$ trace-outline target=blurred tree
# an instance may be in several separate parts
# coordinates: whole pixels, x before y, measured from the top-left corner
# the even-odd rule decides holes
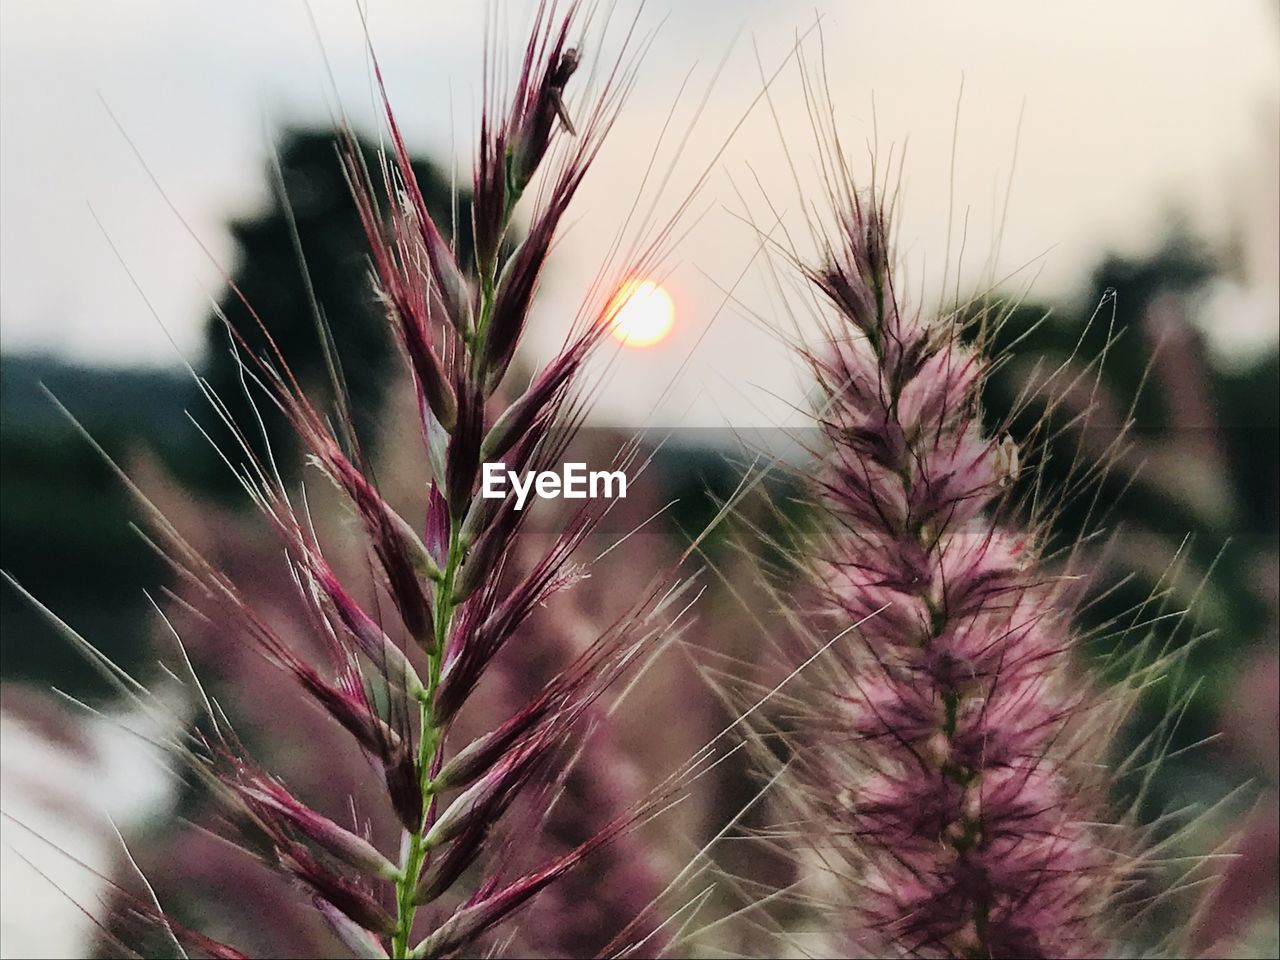
[[[165,567],[127,525],[142,519],[104,461],[72,429],[38,388],[44,382],[112,456],[123,463],[144,450],[156,456],[179,482],[239,505],[247,502],[224,463],[186,420],[183,409],[191,409],[226,452],[235,453],[230,436],[184,375],[123,370],[99,371],[43,359],[6,356],[1,378],[4,415],[0,433],[0,567],[128,670],[145,661],[152,614],[143,589],[154,591],[163,583]],[[368,280],[365,240],[336,151],[337,137],[331,130],[286,130],[278,140],[279,176],[270,164],[271,202],[263,212],[230,225],[239,250],[233,284],[252,305],[298,377],[323,410],[332,400],[311,298],[329,321],[363,444],[375,444],[390,373],[391,337]],[[15,590],[0,589],[0,649],[4,679],[24,679],[84,696],[106,691],[83,659]],[[259,441],[258,423],[245,395],[224,324],[215,316],[207,321],[206,354],[200,371],[250,438]],[[421,160],[413,164],[431,213],[446,227],[453,219],[452,187],[433,165]],[[295,446],[283,418],[258,392],[258,407],[280,469],[288,475],[296,466]],[[264,352],[265,337],[232,289],[220,299],[220,308],[256,351]],[[457,206],[460,250],[470,251],[470,215],[465,194]],[[376,147],[361,139],[360,146],[377,181]],[[309,271],[300,267],[299,248]]]
[[[244,303],[250,304],[298,379],[321,410],[332,409],[333,399],[316,312],[317,307],[331,331],[338,366],[349,392],[357,436],[370,449],[376,442],[391,372],[388,362],[395,347],[382,311],[372,294],[364,236],[338,154],[339,141],[334,131],[292,129],[282,134],[266,176],[272,188],[270,204],[259,214],[233,222],[230,228],[238,249],[233,283],[219,300],[219,311],[207,320],[203,373],[236,421],[258,443],[257,420],[242,385],[242,375],[223,316],[233,325],[256,355],[269,356],[266,338]],[[413,166],[428,209],[447,237],[456,220],[457,246],[464,267],[471,259],[469,194],[460,191],[455,204],[453,187],[434,165],[420,159]],[[288,474],[296,467],[296,442],[285,420],[256,388],[254,399],[264,421],[266,435],[280,468]],[[230,491],[228,470],[212,455],[204,460],[212,486]],[[376,146],[361,138],[358,143],[374,182],[382,186]],[[224,451],[235,451],[225,430],[210,430]],[[389,200],[384,192],[378,198],[383,209]]]

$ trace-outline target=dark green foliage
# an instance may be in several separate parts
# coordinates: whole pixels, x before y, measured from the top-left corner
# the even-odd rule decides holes
[[[1049,310],[1044,304],[1023,303],[994,337],[991,354],[998,356],[1012,346],[1013,359],[992,376],[984,398],[990,427],[1005,423],[1025,387],[1029,359],[1042,361],[1041,376],[1074,355],[1079,370],[1106,353],[1092,429],[1099,443],[1112,439],[1132,410],[1133,421],[1127,441],[1136,454],[1097,484],[1087,485],[1058,510],[1050,535],[1052,546],[1065,547],[1090,530],[1098,534],[1097,550],[1112,533],[1125,539],[1134,553],[1119,556],[1104,580],[1111,587],[1123,571],[1136,576],[1087,609],[1085,627],[1098,631],[1089,648],[1113,679],[1129,669],[1134,646],[1148,636],[1175,649],[1202,635],[1190,651],[1186,673],[1148,691],[1131,726],[1135,738],[1150,732],[1168,713],[1174,689],[1192,678],[1202,681],[1180,725],[1172,751],[1196,744],[1215,733],[1218,715],[1244,653],[1265,642],[1274,643],[1275,604],[1262,579],[1278,551],[1277,490],[1280,485],[1280,432],[1277,428],[1280,380],[1275,352],[1238,371],[1214,367],[1198,334],[1185,326],[1188,346],[1180,356],[1153,352],[1155,336],[1143,320],[1159,299],[1174,294],[1187,313],[1194,314],[1197,298],[1221,269],[1206,250],[1176,233],[1155,256],[1135,261],[1109,255],[1094,272],[1088,293],[1075,308],[1055,308],[1046,321],[1035,326]],[[1073,463],[1090,464],[1097,446],[1080,445],[1080,432],[1067,424],[1081,409],[1070,404],[1039,429],[1057,438],[1039,453],[1049,491],[1064,486]],[[1174,790],[1208,773],[1209,757],[1193,752],[1168,765],[1151,800],[1153,808],[1171,802]],[[1194,425],[1175,423],[1172,406],[1203,385],[1209,421]],[[1014,437],[1029,437],[1046,412],[1044,398],[1033,399],[1011,420]],[[1162,612],[1181,609],[1201,582],[1205,585],[1189,618],[1126,631]],[[1158,573],[1180,553],[1180,574],[1161,584]],[[1147,602],[1158,589],[1173,588],[1164,608]],[[1202,483],[1210,496],[1189,488]]]
[[[149,606],[142,589],[155,589],[164,575],[163,565],[127,524],[140,519],[129,497],[103,459],[77,433],[39,387],[42,383],[78,417],[112,457],[123,459],[145,441],[176,465],[187,459],[176,445],[186,426],[183,412],[195,390],[185,376],[159,372],[88,371],[48,360],[5,357],[0,368],[0,396],[4,412],[0,435],[0,565],[50,608],[129,671],[137,670],[150,628]],[[83,658],[16,590],[0,589],[0,653],[4,678],[38,680],[82,696],[107,692]]]

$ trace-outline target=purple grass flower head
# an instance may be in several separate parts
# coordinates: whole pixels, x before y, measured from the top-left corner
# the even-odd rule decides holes
[[[278,541],[271,560],[234,577],[186,538],[135,484],[130,484],[157,529],[156,545],[182,583],[171,609],[217,652],[207,660],[246,673],[265,663],[270,705],[252,721],[256,734],[278,723],[307,741],[303,750],[257,763],[235,729],[238,698],[208,693],[183,646],[182,675],[170,673],[202,714],[199,727],[162,742],[200,784],[219,838],[269,870],[273,881],[298,900],[306,919],[281,937],[302,953],[334,938],[359,955],[405,958],[487,953],[516,934],[512,918],[582,863],[669,807],[707,759],[701,751],[648,794],[592,809],[569,842],[544,842],[552,818],[523,819],[566,783],[584,732],[604,725],[610,712],[591,708],[646,663],[685,601],[674,563],[635,590],[627,611],[549,672],[528,696],[498,702],[479,732],[466,726],[501,653],[533,660],[531,614],[586,577],[576,555],[612,504],[606,495],[561,518],[548,545],[526,550],[526,511],[478,494],[482,462],[499,456],[509,468],[543,470],[562,460],[589,407],[581,373],[610,330],[611,300],[595,290],[546,368],[532,370],[523,393],[504,383],[529,325],[540,279],[565,217],[635,76],[630,52],[600,71],[572,115],[565,97],[591,47],[568,44],[579,27],[579,4],[543,0],[505,108],[493,84],[505,72],[488,61],[473,205],[475,258],[460,257],[429,212],[372,54],[389,147],[370,165],[352,131],[343,131],[341,160],[368,249],[371,289],[398,344],[406,388],[413,388],[413,430],[428,469],[413,477],[378,470],[366,455],[336,357],[326,350],[334,408],[318,409],[260,315],[233,285],[264,348],[227,322],[251,407],[264,398],[285,416],[310,466],[331,483],[342,509],[358,521],[337,531],[319,520],[329,492],[288,485],[273,456],[210,390],[206,394],[233,442],[222,454]],[[132,702],[149,710],[157,699],[103,657],[94,662]],[[640,265],[660,260],[672,234],[669,223],[634,249]],[[520,198],[529,197],[527,238],[510,242]],[[643,917],[608,917],[629,932],[658,901],[644,889]],[[627,443],[614,464],[633,463],[637,448]],[[173,932],[158,908],[145,916]],[[239,956],[210,940],[208,953]],[[301,784],[298,772],[334,781]],[[271,738],[249,738],[256,754]]]
[[[1067,668],[1071,610],[1056,582],[1041,572],[1035,539],[1000,520],[1001,499],[1018,469],[1016,447],[983,433],[978,399],[986,364],[949,316],[931,320],[901,304],[895,285],[887,214],[878,197],[854,199],[820,265],[804,272],[834,309],[822,346],[808,359],[822,391],[818,416],[829,450],[813,484],[826,518],[814,580],[825,614],[839,631],[857,623],[856,639],[839,648],[812,699],[811,714],[796,734],[800,790],[814,823],[848,858],[853,939],[874,953],[910,956],[1055,957],[1096,955],[1103,942],[1098,917],[1110,862],[1091,824],[1091,795],[1077,775],[1070,726],[1088,703],[1087,693],[1073,691]]]
[[[568,43],[579,7],[541,4],[507,110],[497,112],[486,92],[474,201],[476,269],[472,277],[428,210],[374,61],[390,145],[372,172],[353,134],[345,131],[343,165],[366,241],[374,290],[399,345],[430,472],[407,485],[424,500],[405,512],[401,484],[380,482],[364,452],[335,370],[336,410],[317,410],[259,315],[244,304],[267,345],[257,353],[240,330],[231,329],[245,377],[264,391],[296,432],[310,464],[332,483],[363,534],[339,544],[317,531],[311,496],[288,489],[279,472],[211,397],[234,439],[237,477],[279,541],[276,593],[285,595],[287,615],[262,583],[243,590],[142,497],[162,534],[160,547],[192,594],[173,598],[203,629],[241,639],[351,756],[377,772],[360,771],[360,798],[347,793],[349,821],[323,792],[313,801],[291,771],[286,782],[253,760],[217,699],[199,690],[207,725],[170,745],[218,805],[219,827],[235,827],[234,843],[275,872],[337,939],[359,955],[403,959],[487,950],[486,936],[578,865],[671,802],[674,781],[604,817],[594,817],[570,847],[551,848],[512,826],[518,815],[561,782],[581,728],[601,722],[589,708],[656,648],[667,623],[658,613],[680,596],[669,569],[644,588],[629,613],[550,674],[529,698],[507,702],[479,733],[457,722],[503,651],[520,648],[532,613],[585,576],[574,557],[609,505],[606,501],[582,505],[537,556],[519,547],[527,513],[477,495],[482,461],[499,456],[511,467],[544,469],[561,459],[586,410],[577,376],[608,331],[608,305],[582,311],[557,355],[512,399],[501,386],[526,330],[538,282],[561,223],[630,84],[629,69],[618,64],[575,124],[564,99],[581,57]],[[513,249],[505,241],[520,199],[542,167],[551,167],[531,213],[528,238]],[[351,568],[368,574],[363,585],[351,578]],[[276,719],[301,721],[282,706]]]

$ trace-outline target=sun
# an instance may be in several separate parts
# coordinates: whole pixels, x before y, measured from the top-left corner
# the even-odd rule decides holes
[[[669,334],[674,324],[675,312],[673,299],[661,285],[650,279],[635,278],[628,281],[621,286],[611,302],[608,313],[610,330],[613,336],[625,346],[643,348],[659,343]]]

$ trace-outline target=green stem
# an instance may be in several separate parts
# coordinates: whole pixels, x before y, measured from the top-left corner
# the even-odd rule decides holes
[[[423,798],[423,815],[417,830],[407,832],[396,890],[396,927],[392,937],[391,956],[397,960],[404,960],[410,956],[409,942],[417,906],[415,898],[417,883],[427,852],[424,840],[430,815],[436,800],[431,774],[443,737],[443,729],[434,722],[432,706],[439,683],[448,637],[456,606],[453,596],[455,580],[463,559],[463,547],[460,534],[461,521],[451,520],[448,556],[444,573],[434,588],[434,646],[428,653],[428,673],[420,699],[420,733],[418,755],[419,780]]]
[[[423,802],[423,815],[419,828],[406,834],[399,878],[396,885],[396,927],[392,937],[391,956],[394,960],[405,960],[411,956],[410,939],[417,906],[415,899],[416,885],[428,852],[424,842],[428,824],[436,799],[431,773],[443,741],[443,729],[433,721],[433,706],[443,664],[448,637],[457,604],[454,598],[455,580],[464,558],[465,547],[461,535],[462,519],[451,517],[448,555],[444,572],[434,586],[434,648],[428,651],[428,673],[420,699],[420,730],[418,766]],[[474,359],[482,354],[485,334],[495,298],[496,266],[481,278],[481,311],[472,346]]]
[[[454,595],[456,578],[463,561],[466,548],[460,533],[466,510],[458,517],[451,516],[448,555],[443,575],[434,583],[434,643],[428,654],[428,673],[420,699],[420,738],[417,764],[423,801],[422,817],[417,830],[406,832],[396,889],[396,924],[391,943],[391,960],[407,960],[415,955],[409,941],[418,905],[415,901],[417,883],[428,853],[425,838],[437,798],[431,773],[444,737],[443,727],[434,722],[433,709],[450,631],[457,605]],[[480,313],[470,346],[473,376],[482,376],[477,365],[483,362],[487,330],[494,306],[499,265],[496,254],[492,268],[480,270]],[[505,236],[514,204],[509,196],[499,236]]]
[[[486,273],[481,280],[481,309],[477,324],[474,341],[476,349],[474,356],[478,356],[486,333],[492,310],[496,292],[496,266],[492,274]]]

